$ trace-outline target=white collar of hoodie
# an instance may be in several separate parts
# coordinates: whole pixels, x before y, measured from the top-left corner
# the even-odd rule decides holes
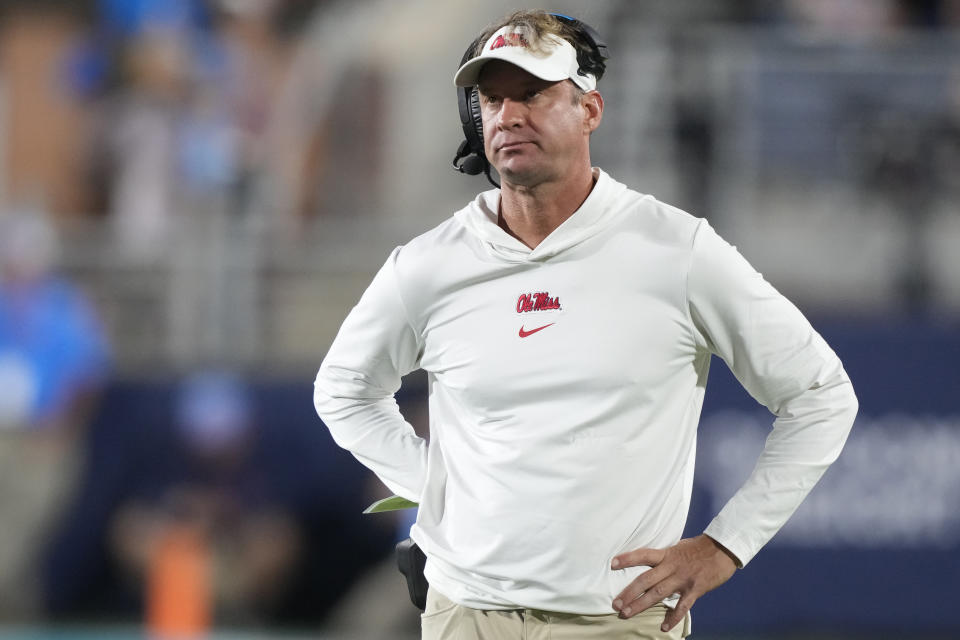
[[[593,168],[595,183],[589,195],[579,208],[533,249],[528,247],[499,226],[498,217],[500,202],[500,189],[493,189],[480,193],[475,200],[455,214],[455,218],[469,231],[480,239],[493,255],[510,262],[540,261],[553,256],[579,243],[603,229],[607,220],[618,213],[622,213],[622,208],[612,206],[626,190],[626,186],[613,179],[601,169]]]

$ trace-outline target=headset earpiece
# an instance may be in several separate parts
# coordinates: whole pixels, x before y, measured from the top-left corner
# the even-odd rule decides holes
[[[479,92],[478,87],[471,87],[469,93],[469,110],[475,136],[480,149],[483,149],[483,128]]]
[[[490,167],[484,152],[483,135],[478,92],[475,86],[458,88],[458,106],[464,138],[453,160],[453,165],[459,172],[471,175],[486,173],[488,178],[494,186],[500,187],[490,176]]]
[[[453,161],[453,165],[459,172],[471,175],[478,175],[484,172],[488,179],[495,187],[499,187],[498,183],[493,180],[490,173],[491,168],[484,152],[483,133],[478,91],[476,87],[457,87],[458,107],[462,129],[464,134],[464,140],[459,147]],[[473,55],[480,40],[479,36],[470,45],[462,56],[461,65],[468,61]]]

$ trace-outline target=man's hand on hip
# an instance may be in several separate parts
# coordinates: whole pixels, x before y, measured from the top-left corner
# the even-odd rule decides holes
[[[668,613],[662,626],[662,631],[668,631],[681,621],[700,596],[726,582],[736,570],[737,562],[731,553],[710,537],[702,534],[693,538],[683,539],[673,546],[663,549],[641,548],[618,555],[613,560],[611,566],[614,570],[634,566],[651,566],[649,570],[635,579],[614,599],[613,608],[624,618],[629,618],[676,593],[681,596],[675,608]]]

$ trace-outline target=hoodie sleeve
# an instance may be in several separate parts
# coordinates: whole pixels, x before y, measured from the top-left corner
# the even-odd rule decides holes
[[[688,280],[688,302],[700,345],[722,358],[747,391],[776,416],[770,435],[751,475],[704,531],[727,548],[745,565],[787,521],[840,452],[852,426],[858,406],[850,381],[836,355],[793,304],[780,294],[704,221],[696,231]]]
[[[409,322],[396,280],[395,269],[399,248],[393,252],[344,322],[320,367],[314,386],[314,406],[338,445],[348,450],[363,464],[370,469],[395,493],[410,500],[419,501],[426,473],[427,444],[402,417],[394,397],[403,376],[419,366],[420,348],[418,337]]]

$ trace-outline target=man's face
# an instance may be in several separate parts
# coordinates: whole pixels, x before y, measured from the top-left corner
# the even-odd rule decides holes
[[[513,184],[531,187],[544,182],[564,179],[578,162],[589,162],[589,134],[599,123],[599,115],[585,105],[591,98],[578,99],[579,93],[574,85],[567,81],[553,82],[541,80],[516,66],[502,61],[491,61],[482,68],[478,84],[486,156],[501,177]]]

